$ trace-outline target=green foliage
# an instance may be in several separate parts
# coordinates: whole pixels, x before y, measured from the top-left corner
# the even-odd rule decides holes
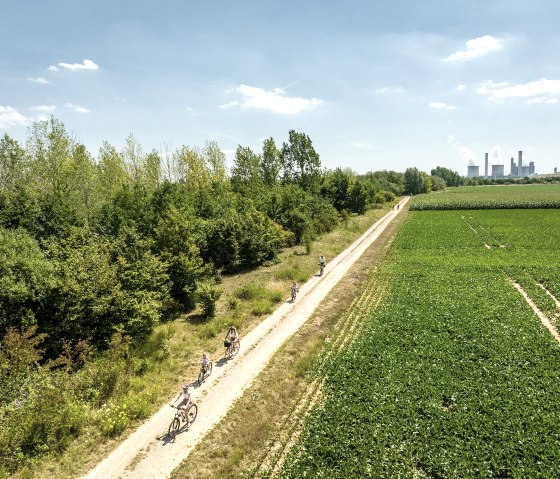
[[[420,172],[417,168],[413,167],[414,168],[407,168],[404,174],[404,190],[405,194],[415,195],[422,193],[429,193],[431,190],[431,179],[425,172]]]
[[[251,302],[251,313],[255,316],[259,316],[271,314],[273,310],[272,304],[269,300],[261,299],[257,299]]]
[[[0,286],[0,337],[10,327],[25,328],[35,323],[35,312],[44,301],[53,285],[53,267],[41,250],[38,243],[23,230],[8,230],[0,228]]]
[[[298,263],[291,265],[287,265],[279,269],[275,274],[275,278],[281,281],[285,281],[288,280],[292,281],[301,282],[306,280],[306,275],[300,268]]]
[[[196,285],[198,281],[208,276],[210,269],[204,266],[196,240],[196,233],[193,224],[178,209],[170,208],[161,218],[154,232],[155,240],[155,249],[167,266],[167,273],[171,281],[171,296],[182,306],[188,308],[194,307]]]
[[[209,281],[205,281],[198,284],[197,289],[197,294],[203,316],[206,318],[211,318],[215,316],[216,308],[216,303],[222,294],[222,290],[216,286],[213,282]]]
[[[236,289],[234,293],[236,298],[244,300],[248,300],[261,299],[266,298],[267,294],[267,290],[262,286],[258,284],[254,283],[248,283]]]
[[[318,189],[320,184],[321,170],[321,165],[319,156],[312,145],[311,139],[305,133],[299,133],[294,130],[289,130],[289,143],[284,143],[282,148],[281,155],[283,167],[283,180],[288,183],[293,183],[297,184],[305,191],[315,193]]]
[[[450,187],[455,186],[460,186],[462,183],[462,178],[458,172],[451,170],[447,168],[439,166],[431,170],[431,175],[436,176],[442,179],[445,183],[445,185]]]

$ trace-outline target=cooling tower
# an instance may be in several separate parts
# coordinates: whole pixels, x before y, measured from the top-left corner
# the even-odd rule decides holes
[[[466,175],[470,178],[478,177],[479,175],[479,166],[475,165],[469,165],[468,168],[468,175]]]
[[[491,169],[492,173],[492,178],[503,178],[504,176],[504,165],[492,165]]]

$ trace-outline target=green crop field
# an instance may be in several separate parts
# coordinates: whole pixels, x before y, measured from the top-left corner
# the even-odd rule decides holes
[[[467,209],[498,209],[521,208],[560,208],[560,184],[537,185],[501,185],[466,187],[455,187],[439,192],[417,196],[412,200],[410,210],[444,210]]]
[[[316,477],[458,478],[483,477],[560,477],[560,346],[512,284],[517,281],[552,321],[560,312],[552,297],[560,298],[560,210],[425,211],[411,212],[393,244],[390,261],[370,277],[371,282],[387,282],[389,291],[379,305],[363,314],[365,325],[358,339],[331,360],[326,369],[325,401],[308,416],[299,442],[292,449],[278,476],[285,478]],[[510,187],[529,195],[534,187]],[[553,194],[550,186],[538,191]]]

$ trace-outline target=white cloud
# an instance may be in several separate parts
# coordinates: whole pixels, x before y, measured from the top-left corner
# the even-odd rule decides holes
[[[27,81],[28,80],[35,83],[44,84],[48,84],[49,82],[46,78],[40,77],[35,78],[27,77]]]
[[[391,94],[402,93],[403,89],[399,87],[385,87],[375,90],[376,95],[377,94],[381,94],[382,95],[387,94]]]
[[[234,90],[241,94],[244,98],[243,102],[235,101],[219,106],[222,108],[229,108],[239,106],[246,108],[263,109],[282,114],[296,114],[302,111],[316,108],[323,101],[315,98],[307,99],[299,97],[287,97],[284,90],[280,88],[276,88],[270,92],[257,87],[242,84]]]
[[[445,104],[447,103],[439,102],[430,102],[428,105],[429,108],[437,109],[441,109],[452,110],[456,109],[456,106],[450,105]]]
[[[52,65],[48,67],[48,71],[58,71],[58,68],[56,66]]]
[[[66,106],[76,112],[81,113],[90,113],[90,110],[80,105],[73,104],[71,103],[67,103]]]
[[[558,103],[558,99],[556,98],[550,98],[539,96],[541,97],[534,97],[527,101],[527,104],[554,104]]]
[[[228,103],[220,105],[219,107],[223,109],[226,109],[234,107],[239,105],[241,104],[237,101],[233,101]]]
[[[15,109],[9,106],[0,106],[0,128],[8,128],[14,126],[25,126],[29,124],[29,119],[20,113]]]
[[[499,40],[489,35],[484,35],[484,36],[469,40],[466,43],[466,50],[455,52],[444,59],[444,61],[457,61],[475,58],[490,52],[499,50],[503,47],[503,43]]]
[[[56,106],[52,105],[38,105],[40,106],[36,106],[29,108],[33,111],[40,112],[52,112],[56,110],[57,109]]]
[[[86,59],[81,63],[75,63],[71,64],[61,62],[57,65],[63,68],[71,70],[96,70],[100,67],[91,60]],[[49,71],[52,68],[57,69],[56,67],[49,67]]]
[[[457,142],[457,138],[454,135],[450,134],[449,136],[448,134],[447,140],[446,140],[448,144],[455,144]]]
[[[463,91],[468,87],[464,84],[460,84],[458,85],[457,86],[457,90],[459,91]]]
[[[532,104],[554,104],[558,102],[556,95],[560,94],[560,80],[553,80],[541,79],[539,80],[513,86],[509,86],[501,87],[502,84],[493,84],[489,81],[477,90],[478,94],[488,95],[489,99],[496,100],[501,100],[511,98],[530,98],[527,103]]]

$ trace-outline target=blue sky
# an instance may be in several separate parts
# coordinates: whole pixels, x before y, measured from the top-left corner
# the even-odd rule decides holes
[[[509,173],[509,158],[523,149],[525,162],[534,161],[539,174],[560,168],[560,2],[555,0],[461,1],[304,1],[168,1],[0,0],[0,132],[24,142],[29,124],[52,114],[64,122],[66,128],[96,156],[103,139],[121,149],[128,134],[133,133],[145,151],[204,145],[207,140],[216,140],[230,161],[239,143],[260,152],[263,140],[272,136],[279,147],[292,129],[309,134],[325,168],[349,167],[358,172],[392,169],[402,172],[411,165],[425,171],[440,165],[466,174],[468,161],[477,162],[483,171],[484,153],[489,152],[491,163],[504,163]]]

